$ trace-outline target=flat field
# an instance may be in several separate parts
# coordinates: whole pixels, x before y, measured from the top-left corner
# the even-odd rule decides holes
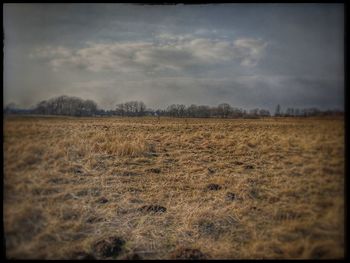
[[[343,258],[344,254],[344,124],[343,118],[327,119],[272,118],[249,120],[151,118],[75,118],[53,117],[4,117],[4,182],[3,217],[7,258],[26,259],[82,259],[86,258],[109,259],[167,259],[190,258],[203,259],[312,258]]]

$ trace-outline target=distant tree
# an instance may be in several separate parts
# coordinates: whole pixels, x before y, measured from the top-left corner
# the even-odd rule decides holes
[[[166,115],[173,117],[177,117],[178,115],[177,106],[176,104],[172,104],[166,108]]]
[[[18,107],[15,103],[12,102],[12,103],[7,104],[4,109],[4,111],[3,109],[4,113],[14,113]]]
[[[137,109],[139,116],[143,116],[145,115],[146,107],[145,103],[141,101],[139,101],[137,105]]]
[[[116,109],[115,110],[117,115],[124,116],[125,112],[125,107],[124,103],[121,103],[116,105]]]
[[[218,116],[219,115],[223,118],[227,118],[232,112],[232,107],[227,103],[221,103],[223,104],[219,104],[217,108],[218,112]]]
[[[178,104],[180,105],[177,105],[178,115],[180,117],[185,117],[186,111],[186,106],[182,104]]]
[[[187,109],[187,116],[192,117],[197,117],[198,113],[198,106],[194,104],[190,105]]]
[[[206,118],[210,117],[211,111],[210,107],[205,105],[202,105],[198,106],[198,113],[197,117],[202,118]]]
[[[275,116],[280,116],[281,114],[281,107],[278,103],[277,107],[276,105]]]
[[[294,112],[295,112],[294,108],[287,108],[286,113],[285,115],[288,116],[294,116]]]
[[[97,105],[94,101],[90,100],[83,100],[77,97],[60,96],[58,97],[52,98],[48,100],[44,100],[38,103],[33,112],[39,114],[63,115],[82,116],[91,116],[95,114],[97,110]]]
[[[259,112],[259,116],[263,117],[267,117],[271,116],[269,111],[264,109],[260,109]]]
[[[84,110],[83,114],[89,116],[94,115],[97,110],[97,105],[94,101],[90,100],[85,100],[83,104],[83,110]]]
[[[255,117],[259,116],[259,109],[257,108],[253,109],[252,108],[249,112],[249,115],[253,117]]]
[[[243,110],[238,108],[232,108],[232,111],[231,116],[234,118],[238,118],[243,117]]]
[[[41,101],[32,109],[20,109],[13,103],[7,105],[4,109],[4,113],[19,114],[29,114],[33,113],[40,114],[66,115],[79,116],[91,116],[95,115],[102,116],[110,116],[114,115],[125,116],[159,116],[182,117],[211,118],[209,117],[232,118],[252,118],[267,117],[272,116],[268,110],[256,108],[251,110],[247,114],[247,110],[233,107],[227,103],[222,103],[217,106],[198,105],[192,104],[188,107],[183,104],[174,104],[170,105],[164,110],[159,109],[155,110],[146,107],[145,103],[141,101],[130,101],[117,104],[115,110],[107,110],[99,109],[96,103],[92,100],[86,100],[76,97],[70,97],[65,95]],[[287,108],[284,115],[279,104],[276,108],[274,116],[302,116],[306,117],[313,116],[340,116],[345,115],[343,111],[338,109],[330,110],[321,110],[316,107],[300,109],[291,107]]]
[[[116,105],[115,114],[116,114],[120,116],[142,116],[146,115],[146,106],[144,102],[140,101],[127,101],[129,102],[121,103]]]
[[[37,106],[35,110],[34,109],[35,113],[42,114],[49,114],[48,104],[49,103],[45,100],[42,101],[37,104]]]

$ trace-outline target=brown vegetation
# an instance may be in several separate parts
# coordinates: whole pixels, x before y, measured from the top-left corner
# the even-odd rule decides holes
[[[142,118],[73,118],[51,117],[9,117],[4,119],[4,221],[7,257],[19,259],[163,259],[184,258],[188,259],[311,258],[343,258],[344,252],[344,119],[278,119],[270,118],[253,120]]]

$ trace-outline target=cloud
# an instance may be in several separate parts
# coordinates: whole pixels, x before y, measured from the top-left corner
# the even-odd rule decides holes
[[[260,39],[246,38],[241,38],[234,41],[219,39],[202,38],[191,35],[180,35],[162,34],[155,37],[153,42],[137,41],[102,43],[88,43],[85,47],[74,49],[63,47],[48,46],[39,48],[31,54],[31,58],[38,58],[45,59],[56,70],[62,67],[68,66],[83,69],[94,72],[100,72],[104,71],[115,72],[133,72],[137,71],[148,72],[156,72],[169,70],[179,72],[183,71],[189,68],[221,65],[227,63],[237,63],[244,67],[255,67],[262,58],[267,43]]]
[[[267,45],[267,43],[262,41],[263,40],[258,40],[247,38],[241,38],[243,39],[239,39],[234,42],[235,47],[235,51],[241,59],[241,65],[246,66],[252,67],[256,66],[264,54],[264,51]]]

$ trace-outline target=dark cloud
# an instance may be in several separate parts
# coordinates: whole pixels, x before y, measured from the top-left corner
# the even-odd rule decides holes
[[[152,6],[117,4],[4,4],[5,57],[4,66],[4,104],[12,101],[24,106],[29,106],[42,99],[62,94],[73,95],[96,100],[103,107],[114,107],[115,103],[133,99],[143,100],[151,107],[163,107],[171,103],[200,104],[214,105],[224,101],[238,107],[265,107],[273,110],[277,102],[287,107],[296,106],[301,107],[316,106],[322,108],[343,107],[344,75],[344,28],[343,5],[339,4],[241,4]]]

